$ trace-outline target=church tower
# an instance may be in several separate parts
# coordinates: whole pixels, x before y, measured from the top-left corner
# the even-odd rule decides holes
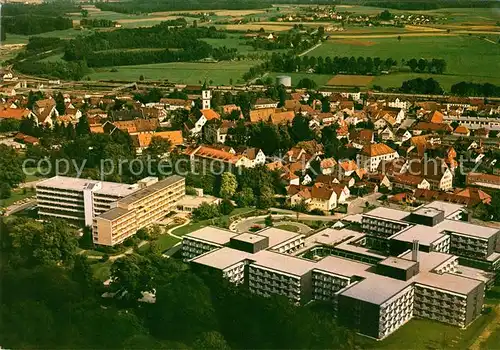
[[[211,92],[207,85],[206,80],[202,88],[202,108],[203,110],[210,109],[211,107],[211,99],[212,97]]]

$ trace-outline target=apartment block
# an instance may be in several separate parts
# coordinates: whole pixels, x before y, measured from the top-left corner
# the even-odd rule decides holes
[[[255,233],[238,234],[217,228],[207,227],[185,236],[183,242],[183,256],[188,257],[205,250],[202,254],[190,259],[193,269],[207,269],[219,274],[235,284],[242,284],[253,293],[264,296],[279,295],[287,297],[294,304],[303,304],[313,301],[329,302],[340,324],[377,339],[383,339],[415,316],[429,318],[464,328],[480,315],[485,287],[489,275],[481,275],[481,270],[466,268],[458,264],[458,257],[447,253],[432,251],[420,251],[418,240],[413,240],[411,248],[396,256],[377,255],[367,247],[360,246],[366,234],[346,229],[325,229],[305,238],[296,234],[273,228],[265,229]],[[286,254],[275,250],[286,242],[294,242],[300,241],[300,248],[291,250]],[[335,251],[346,252],[347,256],[317,255],[320,247],[322,253]],[[192,250],[194,241],[203,241],[203,249]],[[438,225],[439,219],[434,220],[431,211],[424,213],[431,216],[430,222]],[[368,258],[363,262],[351,260],[364,255]]]
[[[93,240],[95,244],[110,246],[121,243],[133,235],[140,229],[158,221],[175,208],[176,204],[185,194],[185,182],[183,177],[175,175],[160,181],[154,177],[145,178],[132,185],[126,184],[58,176],[39,182],[36,187],[38,212],[41,217],[53,217],[69,220],[92,228]]]
[[[233,237],[238,236],[238,234],[230,231],[214,227],[206,227],[184,235],[182,243],[182,256],[184,260],[188,260],[194,258],[203,254],[222,247],[230,242]]]
[[[120,199],[112,204],[112,209],[94,218],[93,229],[93,238],[95,244],[111,246],[122,243],[126,239],[132,236],[140,229],[148,226],[158,221],[163,218],[170,212],[176,208],[176,204],[185,194],[185,178],[175,175],[160,181],[156,178],[147,178],[139,182],[139,189],[132,193]]]
[[[313,262],[303,259],[292,257],[278,253],[265,250],[262,250],[254,255],[248,269],[248,286],[251,292],[264,296],[269,296],[273,294],[285,296],[295,303],[307,303],[311,298],[312,291],[311,280],[311,273]]]
[[[36,194],[38,210],[38,214],[42,217],[50,217],[64,219],[88,226],[92,226],[93,218],[111,209],[113,203],[122,198],[138,190],[138,185],[132,185],[59,176],[56,176],[40,182],[36,186]]]
[[[363,230],[377,236],[388,237],[393,235],[410,226],[411,224],[403,221],[409,214],[409,213],[389,208],[379,207],[363,215],[362,220],[362,226]]]

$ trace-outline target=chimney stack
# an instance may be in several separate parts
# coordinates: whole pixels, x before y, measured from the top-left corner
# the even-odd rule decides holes
[[[412,255],[412,260],[416,262],[418,262],[419,258],[419,241],[417,240],[413,240]]]

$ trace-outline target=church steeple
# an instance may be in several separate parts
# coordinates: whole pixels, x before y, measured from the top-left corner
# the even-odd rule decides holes
[[[202,108],[203,110],[212,108],[211,107],[211,100],[212,94],[211,96],[211,91],[208,86],[206,80],[205,81],[202,87]]]

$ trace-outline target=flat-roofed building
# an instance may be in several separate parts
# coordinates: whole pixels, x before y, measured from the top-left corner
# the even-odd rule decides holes
[[[239,284],[244,282],[245,267],[249,262],[252,255],[243,251],[238,250],[226,247],[222,247],[213,251],[208,252],[192,259],[190,262],[195,270],[201,268],[209,269],[218,273],[223,277],[228,279],[231,283]]]
[[[403,221],[410,213],[394,209],[379,207],[363,215],[362,220],[362,224],[363,230],[377,236],[386,237],[386,238],[393,235],[410,226],[410,223]]]
[[[239,235],[237,233],[227,230],[215,227],[209,227],[208,226],[187,234],[183,236],[182,247],[182,255],[183,259],[188,260],[208,252],[222,247],[230,242],[231,238]]]
[[[70,220],[78,223],[82,223],[88,226],[92,226],[93,218],[109,210],[114,202],[138,190],[138,185],[133,185],[84,179],[60,176],[56,176],[37,183],[36,190],[38,213],[41,217],[52,217]]]
[[[138,183],[139,187],[136,191],[120,199],[112,204],[112,209],[94,218],[93,229],[93,239],[95,244],[111,246],[122,243],[126,239],[134,235],[140,229],[148,226],[158,221],[164,217],[170,212],[176,208],[177,203],[185,194],[185,179],[179,175],[174,175],[160,181],[156,178],[147,178],[142,180]]]
[[[417,276],[415,281],[415,300],[414,311],[416,316],[432,319],[461,327],[465,327],[469,324],[481,314],[484,298],[485,283],[481,281],[449,273],[439,274],[423,272]]]
[[[314,262],[307,260],[278,253],[266,250],[262,250],[252,256],[253,262],[249,264],[248,285],[251,292],[264,296],[269,296],[273,294],[285,296],[295,303],[307,303],[311,298],[312,292],[311,279],[311,275]]]
[[[413,298],[414,296],[413,285],[410,281],[402,281],[379,275],[371,274],[368,277],[359,282],[353,284],[339,295],[338,302],[338,318],[340,323],[350,328],[356,329],[363,334],[376,338],[381,339],[387,336],[409,320],[413,315]]]

